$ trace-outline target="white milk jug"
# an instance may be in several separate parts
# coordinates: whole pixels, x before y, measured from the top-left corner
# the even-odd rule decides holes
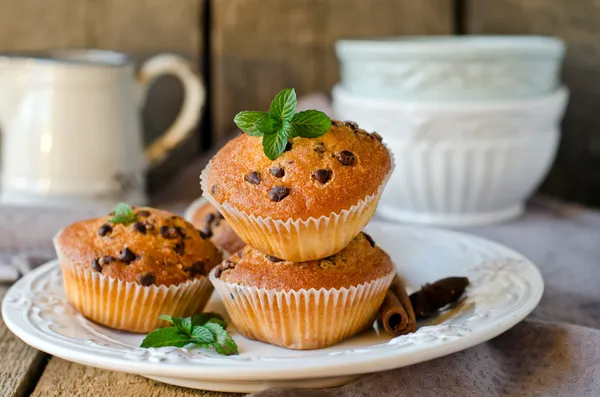
[[[157,55],[143,64],[137,75],[133,64],[126,54],[100,50],[59,50],[49,52],[0,54],[0,80],[1,180],[0,197],[3,202],[22,204],[56,204],[65,205],[94,203],[110,206],[119,200],[138,205],[145,202],[145,172],[147,167],[160,161],[196,127],[205,99],[204,88],[192,65],[179,56],[168,54]],[[162,74],[172,74],[181,80],[185,95],[180,113],[170,128],[147,148],[143,149],[140,116],[149,86]]]

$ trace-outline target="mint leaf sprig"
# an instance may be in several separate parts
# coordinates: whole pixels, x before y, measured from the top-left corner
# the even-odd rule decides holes
[[[125,224],[132,223],[136,221],[136,217],[131,207],[125,203],[118,203],[113,211],[114,213],[113,218],[108,221],[111,223],[121,223]]]
[[[180,348],[190,345],[194,345],[200,348],[214,348],[217,353],[224,355],[231,355],[238,354],[238,348],[236,343],[226,330],[227,325],[222,316],[215,313],[203,313],[188,318],[173,317],[163,314],[159,318],[173,324],[175,326],[157,329],[146,336],[141,345],[143,348],[172,346]]]
[[[288,139],[295,137],[314,138],[321,136],[327,132],[331,126],[331,119],[323,112],[316,110],[307,110],[296,113],[297,99],[294,88],[289,88],[283,90],[276,95],[271,104],[269,112],[253,111],[242,111],[235,116],[234,121],[241,130],[251,136],[262,136],[263,151],[270,160],[275,160],[284,152]]]

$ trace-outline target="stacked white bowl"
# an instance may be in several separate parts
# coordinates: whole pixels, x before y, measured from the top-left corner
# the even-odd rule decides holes
[[[341,65],[341,81],[333,90],[334,116],[339,119],[357,121],[364,129],[378,131],[395,155],[396,167],[379,205],[379,215],[392,220],[448,226],[464,226],[497,222],[515,217],[523,213],[525,200],[532,194],[547,174],[553,162],[560,137],[560,124],[568,97],[567,90],[560,85],[560,70],[565,47],[563,43],[556,38],[533,36],[460,36],[395,38],[376,40],[342,40],[337,43],[336,49]]]

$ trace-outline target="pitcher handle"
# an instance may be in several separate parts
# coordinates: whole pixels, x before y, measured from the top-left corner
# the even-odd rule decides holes
[[[146,99],[150,87],[160,76],[169,74],[175,76],[181,81],[184,91],[184,96],[182,105],[178,115],[172,124],[163,134],[153,141],[146,150],[146,155],[149,165],[153,166],[165,159],[169,152],[190,135],[198,123],[202,108],[205,104],[206,94],[204,86],[192,63],[180,56],[173,54],[159,54],[144,62],[138,75],[138,79],[144,90]]]

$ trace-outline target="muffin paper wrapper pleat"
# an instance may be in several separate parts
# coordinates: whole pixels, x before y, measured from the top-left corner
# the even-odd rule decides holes
[[[200,176],[203,195],[210,203],[218,209],[241,239],[254,248],[260,251],[285,260],[299,262],[320,259],[335,254],[344,248],[366,225],[375,213],[380,197],[394,169],[394,158],[390,151],[391,167],[376,192],[363,198],[356,204],[339,212],[333,212],[328,216],[317,218],[277,220],[272,218],[253,215],[239,210],[227,202],[219,203],[210,193],[208,182],[208,176],[212,167],[212,161],[205,167]]]
[[[85,269],[65,258],[57,246],[57,252],[61,267],[67,299],[73,306],[87,318],[102,325],[117,329],[141,333],[150,332],[159,327],[167,326],[168,323],[157,318],[162,314],[180,317],[186,317],[201,312],[212,294],[213,288],[207,277],[198,278],[178,285],[162,286],[143,286],[134,282],[125,282],[102,274],[91,269]]]
[[[395,273],[355,286],[337,289],[307,289],[283,291],[230,284],[215,278],[214,271],[208,276],[221,297],[228,313],[237,330],[245,337],[289,348],[303,350],[321,348],[335,344],[372,326]]]

